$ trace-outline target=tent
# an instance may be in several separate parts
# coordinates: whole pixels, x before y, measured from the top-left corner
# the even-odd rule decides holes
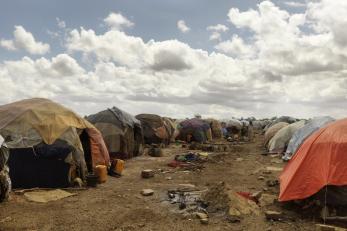
[[[323,116],[325,117],[315,117],[311,119],[301,128],[294,133],[289,143],[286,151],[284,156],[283,157],[284,160],[290,160],[292,156],[297,150],[307,137],[308,137],[314,132],[329,123],[334,121],[336,119],[332,119],[334,118],[327,116]]]
[[[297,200],[309,197],[315,194],[327,185],[343,186],[347,185],[347,119],[343,119],[331,123],[320,129],[307,138],[284,169],[280,176],[280,191],[279,200],[282,201]]]
[[[205,121],[201,119],[197,118],[191,118],[193,119],[188,119],[181,122],[180,121],[179,128],[180,132],[179,133],[178,139],[187,141],[188,142],[194,141],[202,143],[208,141],[212,140],[212,135],[210,125]]]
[[[306,122],[305,120],[301,120],[301,121],[296,122],[282,128],[273,136],[269,142],[268,147],[270,153],[283,153],[285,150],[290,140],[295,132],[304,126]]]
[[[265,126],[264,130],[265,132],[271,127],[276,124],[280,122],[285,122],[289,124],[293,123],[298,121],[298,120],[292,117],[288,116],[282,116],[280,117],[275,119],[271,122]]]
[[[152,114],[140,114],[134,117],[139,120],[141,123],[143,129],[144,141],[147,144],[169,144],[170,140],[170,135],[167,130],[167,126],[163,118],[158,115]]]
[[[111,157],[112,158],[128,159],[142,154],[144,142],[143,137],[143,133],[142,129],[141,122],[133,116],[126,112],[121,110],[116,107],[113,107],[94,114],[87,117],[87,120],[93,124],[101,133],[105,142]]]
[[[221,123],[217,120],[213,119],[206,119],[205,121],[209,123],[211,128],[212,134],[212,138],[215,139],[219,139],[223,138],[222,129]]]
[[[100,133],[93,125],[70,110],[61,105],[47,99],[37,98],[18,101],[5,105],[0,106],[0,134],[5,138],[6,143],[10,150],[9,162],[10,175],[14,188],[43,187],[60,187],[69,186],[77,176],[84,179],[87,171],[92,172],[95,166],[100,164],[109,165],[109,155],[105,144]]]
[[[276,133],[284,127],[285,127],[290,124],[285,122],[280,122],[272,126],[268,129],[267,130],[265,133],[264,138],[264,146],[267,147],[269,142]]]
[[[223,123],[225,123],[225,127],[227,131],[227,136],[233,137],[235,135],[239,135],[237,136],[241,137],[241,132],[243,125],[239,120],[235,119],[232,119],[228,120],[224,120]]]
[[[11,190],[11,181],[9,175],[9,170],[7,164],[8,159],[9,155],[8,149],[6,145],[2,136],[0,134],[0,202],[1,202],[8,199],[9,195],[9,193]]]
[[[170,142],[174,142],[179,133],[178,126],[178,125],[175,120],[172,119],[167,117],[162,117],[164,122],[165,127],[167,131],[170,141]]]

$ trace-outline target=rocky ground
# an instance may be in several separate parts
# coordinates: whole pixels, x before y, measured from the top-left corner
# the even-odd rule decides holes
[[[167,166],[176,154],[188,153],[188,149],[180,144],[173,144],[168,148],[164,149],[164,155],[160,157],[143,156],[127,161],[123,176],[119,178],[109,177],[107,182],[96,187],[83,190],[74,190],[75,196],[52,202],[44,203],[28,202],[23,195],[12,193],[10,201],[0,204],[0,230],[121,230],[125,231],[136,230],[274,230],[315,230],[315,224],[320,221],[308,212],[283,205],[273,200],[277,197],[279,189],[276,181],[280,168],[284,165],[277,156],[261,155],[264,151],[261,144],[262,136],[258,134],[254,142],[235,145],[224,152],[215,152],[209,155],[208,160],[194,168],[180,169]],[[170,203],[168,195],[168,191],[177,193],[177,189],[196,197],[201,199],[197,207],[190,207],[189,203]],[[266,219],[265,212],[270,210],[280,212],[280,222]],[[147,179],[142,178],[140,172],[145,169],[151,169],[155,171],[155,176]],[[240,196],[236,193],[241,191],[245,195],[252,194],[259,199],[259,204]],[[140,193],[144,189],[150,189],[154,191],[153,195],[145,196]],[[275,220],[279,214],[271,214]]]

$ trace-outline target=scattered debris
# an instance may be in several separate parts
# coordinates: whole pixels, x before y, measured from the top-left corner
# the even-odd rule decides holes
[[[279,185],[279,181],[277,180],[267,180],[266,183],[268,187],[273,187]]]
[[[0,223],[4,223],[12,221],[12,218],[10,217],[6,217],[2,219],[1,218]]]
[[[24,197],[28,200],[34,202],[43,203],[47,203],[47,202],[59,200],[64,198],[76,195],[77,194],[71,193],[60,189],[56,189],[54,190],[39,190],[35,191],[27,192],[24,193]]]
[[[236,158],[236,162],[240,162],[243,161],[243,158]]]
[[[141,191],[141,195],[146,196],[152,196],[154,193],[155,192],[151,189],[144,189]]]

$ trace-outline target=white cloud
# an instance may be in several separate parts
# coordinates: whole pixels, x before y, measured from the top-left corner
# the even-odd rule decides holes
[[[210,53],[201,49],[195,49],[184,43],[176,40],[148,41],[121,31],[112,29],[100,34],[90,29],[73,29],[67,36],[65,43],[67,54],[60,54],[54,57],[33,59],[28,57],[15,61],[5,61],[0,63],[0,84],[8,89],[6,95],[0,99],[0,103],[6,103],[21,98],[38,96],[47,97],[67,105],[84,114],[91,113],[115,105],[135,114],[143,112],[155,113],[180,118],[199,113],[205,116],[212,116],[223,118],[234,116],[269,116],[286,114],[301,117],[329,114],[333,116],[344,117],[347,92],[347,55],[346,40],[343,33],[344,17],[338,17],[347,11],[347,5],[342,1],[321,0],[308,3],[304,12],[298,14],[286,11],[269,1],[259,3],[256,8],[244,11],[234,8],[229,11],[229,22],[238,29],[230,40],[220,42],[216,47],[217,51]],[[84,59],[78,61],[73,58],[81,55],[92,60],[88,65],[88,71],[80,64]],[[212,32],[223,32],[217,26]]]
[[[41,55],[45,54],[49,52],[50,48],[49,44],[44,43],[40,42],[37,42],[31,33],[27,31],[21,26],[15,26],[15,29],[13,33],[14,37],[14,39],[13,40],[9,40],[1,39],[0,44],[0,46],[4,47],[5,49],[12,50],[24,50],[30,53],[31,54]]]
[[[306,4],[303,2],[289,1],[284,2],[285,5],[292,7],[306,7]]]
[[[246,44],[240,36],[234,35],[231,40],[224,41],[216,45],[215,48],[220,51],[224,53],[228,54],[232,56],[235,56],[239,58],[250,58],[254,56],[255,52],[255,48],[251,46]]]
[[[210,34],[209,40],[215,40],[220,41],[221,39],[221,33],[224,32],[228,31],[229,29],[228,27],[222,24],[216,24],[218,25],[209,26],[206,28],[208,31],[212,31],[211,36]]]
[[[104,19],[104,22],[111,28],[117,30],[124,30],[125,28],[129,28],[134,26],[134,23],[129,20],[120,13],[116,13],[112,12]]]
[[[190,31],[191,30],[186,24],[184,20],[179,20],[177,23],[177,27],[182,33],[186,33]]]
[[[208,25],[207,30],[221,32],[225,32],[229,30],[230,29],[226,26],[222,24],[216,24],[218,25],[209,26]]]
[[[65,21],[64,21],[57,17],[56,19],[58,27],[61,29],[62,29],[66,28],[66,24]]]

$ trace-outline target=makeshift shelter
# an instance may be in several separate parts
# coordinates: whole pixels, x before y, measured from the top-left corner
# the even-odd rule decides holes
[[[134,117],[139,120],[141,123],[143,129],[144,141],[147,144],[169,144],[170,140],[170,136],[167,130],[167,126],[164,121],[163,118],[158,115],[152,114],[140,114]]]
[[[232,119],[223,121],[225,123],[225,127],[227,131],[227,136],[234,137],[232,136],[236,135],[240,137],[241,137],[241,132],[243,125],[239,120],[235,119]]]
[[[170,141],[170,142],[174,142],[179,133],[178,126],[178,124],[172,119],[167,117],[163,117],[164,124],[166,128]]]
[[[296,122],[282,128],[273,136],[269,142],[268,147],[270,153],[282,153],[285,151],[288,144],[294,133],[305,125],[306,121],[305,120],[301,120],[301,121]]]
[[[10,175],[14,188],[43,187],[65,187],[70,185],[77,176],[84,179],[87,171],[92,172],[95,166],[100,164],[109,165],[109,155],[105,144],[100,133],[93,125],[70,110],[61,105],[47,99],[35,98],[18,101],[6,105],[0,106],[0,133],[5,139],[6,143],[10,150],[10,154],[8,163],[10,171]]]
[[[178,139],[183,140],[189,142],[193,141],[202,143],[208,141],[212,140],[212,134],[210,126],[207,122],[201,119],[197,118],[191,118],[193,119],[188,119],[184,121],[182,121],[179,125],[179,130],[180,130],[179,134]]]
[[[343,119],[328,124],[324,127],[315,132],[305,140],[293,157],[287,165],[280,176],[280,191],[279,200],[282,201],[297,200],[309,197],[315,194],[326,186],[347,186],[347,180],[347,119]],[[329,190],[327,188],[323,190]]]
[[[287,123],[285,122],[280,122],[272,126],[265,132],[264,139],[264,146],[267,147],[269,142],[276,133],[284,127],[290,124]]]
[[[265,126],[264,131],[265,132],[271,127],[276,124],[280,122],[285,122],[289,124],[297,122],[298,120],[292,117],[288,116],[282,116],[280,117],[275,119],[267,125]]]
[[[9,193],[11,190],[11,181],[9,175],[9,170],[7,164],[8,159],[9,155],[9,152],[7,147],[2,136],[0,134],[0,202],[1,202],[8,199],[9,195]]]
[[[297,150],[300,146],[305,140],[308,137],[314,132],[323,127],[327,124],[332,122],[336,120],[332,117],[326,116],[322,117],[316,117],[311,119],[301,128],[294,133],[289,143],[286,151],[284,156],[283,157],[284,160],[290,160],[292,156]]]
[[[101,133],[105,142],[110,155],[112,159],[128,159],[142,154],[144,142],[142,129],[141,122],[133,116],[126,112],[121,110],[116,107],[113,107],[108,109],[89,116],[88,115],[87,120],[93,124]]]
[[[223,138],[222,129],[221,123],[217,120],[213,119],[207,119],[204,121],[208,122],[211,128],[212,136],[213,139],[219,139]]]

